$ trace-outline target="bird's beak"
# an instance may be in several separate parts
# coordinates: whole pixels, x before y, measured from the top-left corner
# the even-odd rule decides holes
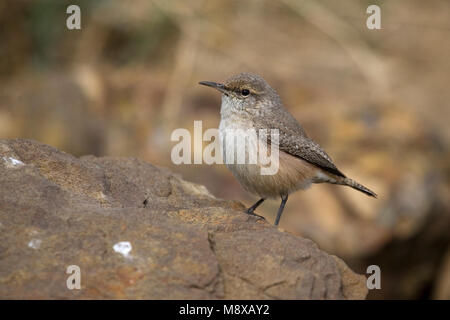
[[[208,86],[216,89],[225,94],[228,94],[228,90],[226,88],[224,84],[214,82],[206,81],[202,81],[198,84]]]

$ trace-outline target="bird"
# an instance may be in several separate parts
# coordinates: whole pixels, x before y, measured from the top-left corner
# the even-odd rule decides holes
[[[281,201],[274,224],[278,226],[289,196],[293,192],[308,188],[314,183],[327,183],[348,186],[361,192],[371,197],[377,198],[376,193],[356,181],[349,178],[338,169],[330,157],[319,145],[308,136],[302,126],[284,106],[279,95],[261,76],[249,73],[241,73],[231,77],[222,83],[201,80],[198,84],[214,88],[221,93],[221,101],[219,135],[223,158],[226,159],[227,145],[226,133],[235,130],[273,130],[278,133],[278,141],[275,145],[278,149],[278,169],[276,173],[271,175],[262,175],[260,169],[265,165],[258,161],[254,163],[238,163],[225,161],[225,164],[231,171],[246,191],[259,196],[259,200],[246,210],[246,214],[259,216],[253,212],[267,199],[281,197]],[[236,152],[246,152],[247,159],[250,152],[240,147]],[[263,139],[259,136],[251,143],[255,144]],[[267,141],[267,151],[272,141],[269,137]]]

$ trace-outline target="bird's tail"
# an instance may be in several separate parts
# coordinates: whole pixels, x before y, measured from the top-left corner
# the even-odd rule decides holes
[[[351,179],[346,177],[334,175],[328,175],[329,179],[322,182],[327,182],[329,183],[348,186],[359,191],[364,193],[369,196],[377,198],[377,194],[366,187]]]
[[[377,194],[366,187],[353,180],[349,178],[343,178],[337,183],[344,185],[349,186],[352,188],[364,193],[369,196],[376,198],[377,198]]]

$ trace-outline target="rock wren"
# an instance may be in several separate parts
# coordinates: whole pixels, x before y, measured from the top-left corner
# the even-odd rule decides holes
[[[229,78],[224,84],[202,80],[199,84],[215,88],[222,93],[221,118],[219,129],[220,140],[227,130],[247,130],[252,128],[257,131],[261,129],[277,129],[279,134],[278,146],[279,150],[279,169],[275,175],[262,175],[258,169],[261,164],[245,164],[225,163],[244,188],[251,193],[258,195],[261,199],[247,210],[248,214],[255,215],[254,210],[266,199],[280,196],[282,200],[278,210],[275,225],[278,225],[289,194],[300,189],[306,189],[313,183],[330,183],[348,186],[376,198],[376,193],[344,175],[335,165],[331,159],[319,145],[309,138],[302,127],[297,121],[284,107],[278,94],[262,77],[247,73],[242,73]],[[221,147],[225,158],[225,147],[222,142]]]

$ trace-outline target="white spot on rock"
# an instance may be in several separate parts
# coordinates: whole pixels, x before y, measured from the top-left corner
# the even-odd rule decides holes
[[[42,243],[42,240],[38,239],[33,239],[28,243],[28,247],[35,249],[39,249]]]
[[[5,163],[7,168],[16,168],[24,166],[26,164],[21,161],[12,157],[7,157],[3,156],[2,158]]]
[[[132,248],[132,246],[130,242],[126,241],[122,241],[117,243],[113,246],[114,251],[119,253],[123,255],[123,256],[127,258],[131,258],[132,257],[128,254],[131,252]]]

